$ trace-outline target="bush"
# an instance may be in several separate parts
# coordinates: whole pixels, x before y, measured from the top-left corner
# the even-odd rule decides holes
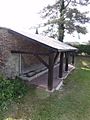
[[[77,47],[79,49],[78,54],[86,53],[84,54],[89,55],[90,55],[90,45],[78,45],[74,47]]]
[[[6,109],[9,103],[12,101],[18,100],[24,96],[27,91],[27,88],[25,84],[20,80],[19,79],[11,80],[4,79],[4,77],[0,76],[0,109]]]

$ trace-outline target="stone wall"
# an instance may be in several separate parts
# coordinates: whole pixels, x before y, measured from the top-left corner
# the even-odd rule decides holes
[[[12,78],[16,76],[17,74],[17,72],[15,68],[15,64],[18,63],[16,61],[18,57],[13,56],[11,53],[11,49],[14,44],[17,44],[14,42],[16,42],[15,38],[10,34],[8,33],[8,29],[2,28],[0,28],[0,48],[2,49],[0,55],[1,53],[2,59],[2,63],[0,65],[0,73],[3,74],[4,74],[4,76],[9,78],[10,76]]]
[[[0,28],[0,57],[2,60],[2,64],[0,61],[0,73],[3,73],[6,77],[10,77],[13,78],[18,75],[19,75],[20,69],[20,54],[11,53],[11,50],[16,50],[30,52],[28,51],[32,52],[36,52],[36,51],[40,52],[43,51],[41,52],[46,52],[47,54],[48,50],[48,49],[45,48],[45,47],[38,43],[27,40],[26,39],[26,38],[17,34],[15,34],[12,32],[10,32],[10,30],[4,28]],[[29,54],[22,54],[22,68],[35,64],[40,64],[39,60],[34,56]],[[44,58],[47,62],[47,57],[44,57],[43,55],[43,60]]]

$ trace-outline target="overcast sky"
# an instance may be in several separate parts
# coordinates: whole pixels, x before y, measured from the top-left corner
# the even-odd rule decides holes
[[[32,26],[36,24],[40,23],[40,19],[38,14],[37,13],[45,6],[49,3],[52,3],[50,2],[54,0],[0,0],[0,26],[14,27],[23,28],[30,28],[30,26]]]
[[[0,0],[0,26],[12,28],[24,29],[28,29],[32,26],[38,25],[37,24],[42,22],[42,20],[41,20],[39,15],[37,13],[44,7],[50,3],[51,4],[56,0]],[[88,35],[82,37],[81,39],[84,38],[82,41],[86,40],[85,39],[89,40],[89,37],[90,31],[89,29],[90,27],[88,27],[89,33],[89,34],[86,34]],[[90,8],[87,9],[88,8],[85,8],[89,11],[90,9]],[[74,37],[72,41],[73,41],[75,37]],[[90,26],[90,25],[87,25],[89,26]]]

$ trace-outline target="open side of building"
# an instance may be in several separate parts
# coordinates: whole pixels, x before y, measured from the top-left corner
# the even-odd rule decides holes
[[[58,75],[59,78],[62,78],[63,74],[63,70],[64,60],[65,62],[65,71],[68,71],[68,66],[70,59],[69,59],[71,56],[71,63],[74,64],[74,55],[76,50],[77,52],[77,49],[52,38],[39,35],[40,34],[30,34],[30,33],[23,30],[23,31],[7,29],[5,28],[0,28],[0,72],[4,74],[7,78],[8,77],[14,78],[15,76],[19,76],[23,75],[31,77],[37,74],[38,73],[44,73],[44,71],[46,71],[48,72],[47,85],[49,90],[52,90],[53,88],[53,74],[55,66],[58,64],[59,68]]]

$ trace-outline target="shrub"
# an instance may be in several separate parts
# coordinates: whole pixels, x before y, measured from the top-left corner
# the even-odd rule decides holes
[[[24,96],[27,91],[27,87],[26,86],[22,81],[18,79],[12,80],[8,80],[1,76],[0,77],[0,109],[6,109],[9,103],[12,101],[18,100]]]
[[[86,53],[84,54],[89,55],[90,55],[90,45],[78,45],[74,47],[77,47],[79,49],[78,54]]]

